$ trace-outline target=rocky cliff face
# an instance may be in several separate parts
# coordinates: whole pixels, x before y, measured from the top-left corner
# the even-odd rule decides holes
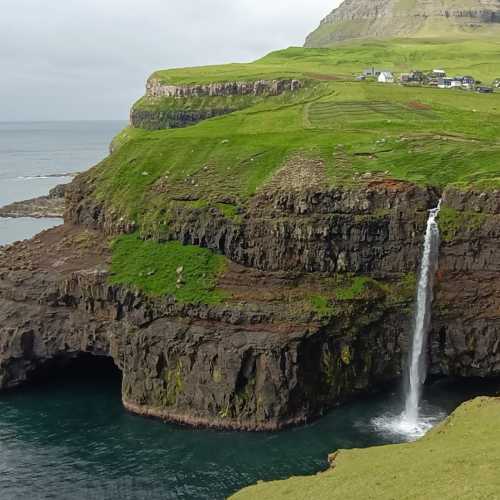
[[[185,127],[196,124],[200,121],[230,113],[247,106],[251,102],[238,101],[231,98],[261,98],[281,95],[286,92],[296,92],[303,86],[302,82],[298,80],[275,80],[241,81],[186,85],[173,85],[164,83],[153,77],[147,81],[145,97],[132,108],[130,115],[130,123],[132,127],[154,130]],[[190,99],[203,99],[203,102],[193,106]],[[221,98],[228,98],[226,102],[221,102]]]
[[[237,302],[216,306],[182,306],[168,300],[147,298],[140,293],[107,284],[105,267],[106,251],[100,234],[66,226],[45,233],[29,243],[22,243],[3,249],[0,260],[0,389],[13,388],[37,376],[37,370],[51,363],[69,360],[81,352],[112,357],[123,374],[123,404],[132,411],[192,425],[255,430],[271,430],[307,421],[346,398],[397,377],[400,372],[400,345],[405,342],[408,318],[400,304],[390,304],[382,299],[353,301],[334,321],[320,321],[312,313],[288,310],[276,300]],[[297,286],[297,276],[262,274],[235,266],[225,277],[226,283],[237,283],[241,294],[260,286],[279,294],[288,286]],[[84,242],[75,253],[76,242]]]
[[[164,111],[142,110],[133,109],[130,114],[130,125],[135,128],[141,128],[147,130],[157,130],[175,128],[181,128],[193,125],[201,121],[218,116],[221,116],[236,111],[235,108],[226,107],[224,108],[212,108],[204,110],[177,110],[173,109]]]
[[[436,31],[438,35],[447,32],[456,32],[462,30],[471,30],[476,33],[489,29],[500,23],[500,4],[495,0],[412,0],[404,2],[396,0],[345,0],[342,4],[325,18],[318,29],[309,35],[306,41],[306,47],[316,47],[325,46],[340,41],[359,38],[387,38],[401,36],[407,37],[422,34],[430,36]]]
[[[155,78],[150,78],[147,83],[146,88],[146,95],[153,97],[164,97],[187,98],[191,97],[240,96],[249,95],[258,96],[263,95],[272,96],[276,96],[288,91],[294,91],[299,90],[301,86],[301,82],[297,80],[262,80],[246,82],[245,81],[235,82],[226,82],[192,85],[174,85],[166,84]]]
[[[107,284],[108,247],[102,235],[135,230],[134,224],[108,212],[104,206],[92,200],[92,182],[82,175],[67,192],[67,224],[27,242],[4,248],[0,256],[0,388],[13,388],[37,376],[38,369],[55,360],[67,360],[81,352],[112,357],[123,373],[122,395],[125,406],[132,411],[192,425],[254,430],[277,429],[309,420],[347,398],[401,377],[411,324],[413,287],[407,295],[389,291],[417,269],[428,208],[435,206],[441,193],[404,183],[372,181],[353,189],[283,191],[275,186],[252,198],[239,219],[229,219],[216,209],[191,209],[179,205],[168,234],[153,235],[217,249],[233,260],[218,284],[233,298],[220,305],[183,305],[166,298],[149,298],[137,291]],[[429,353],[433,373],[463,376],[500,376],[500,213],[500,193],[463,192],[449,188],[443,193],[442,242]],[[371,291],[332,304],[327,315],[284,298],[317,293],[318,283],[349,272],[368,274],[382,284]]]

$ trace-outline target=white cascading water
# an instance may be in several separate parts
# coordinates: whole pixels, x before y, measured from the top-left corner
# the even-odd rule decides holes
[[[440,210],[441,200],[437,207],[429,212],[424,243],[424,248],[418,281],[416,305],[411,347],[409,351],[407,384],[405,408],[403,417],[409,427],[418,430],[419,426],[419,408],[423,385],[427,374],[427,366],[425,352],[432,311],[434,277],[437,270],[440,237],[438,224],[436,219]]]
[[[425,236],[422,260],[419,273],[415,311],[411,344],[409,351],[405,397],[405,407],[403,413],[396,417],[381,417],[374,420],[375,426],[381,430],[387,432],[405,435],[410,439],[414,439],[423,435],[433,424],[434,418],[420,416],[420,405],[423,385],[427,374],[427,366],[425,353],[432,309],[434,279],[437,269],[439,253],[440,236],[437,220],[441,205],[441,200],[437,207],[429,211]]]

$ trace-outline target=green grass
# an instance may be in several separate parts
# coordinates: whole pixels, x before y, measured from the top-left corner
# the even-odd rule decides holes
[[[347,301],[361,299],[365,297],[370,291],[380,286],[378,282],[370,277],[362,276],[356,276],[351,278],[348,283],[342,286],[335,291],[336,300]]]
[[[481,95],[470,92],[327,79],[328,75],[348,75],[368,65],[390,66],[396,69],[444,67],[454,73],[468,73],[490,79],[500,73],[500,44],[496,41],[411,41],[396,40],[391,42],[357,43],[332,49],[290,49],[271,54],[250,65],[230,65],[219,68],[194,68],[159,72],[166,81],[181,83],[218,79],[250,79],[264,71],[274,71],[274,76],[308,77],[309,84],[299,92],[255,101],[244,99],[245,109],[182,129],[151,131],[127,128],[114,141],[115,152],[89,173],[96,181],[95,197],[103,202],[108,210],[138,224],[143,233],[157,234],[155,228],[169,224],[169,213],[180,200],[190,200],[202,206],[218,208],[227,217],[240,221],[240,212],[254,195],[266,187],[280,167],[290,158],[298,156],[321,159],[325,164],[325,186],[355,186],[363,183],[363,174],[409,181],[421,185],[472,187],[491,189],[500,188],[500,93]],[[195,99],[174,105],[192,107],[210,105],[204,100]],[[175,103],[161,101],[167,107]]]
[[[226,261],[224,257],[205,249],[194,246],[184,246],[180,243],[175,241],[162,244],[152,241],[143,241],[135,234],[118,237],[112,244],[112,260],[109,280],[110,284],[133,286],[148,295],[153,296],[172,296],[180,303],[203,303],[212,304],[222,302],[225,296],[215,288],[217,276],[225,269]]]
[[[452,74],[464,74],[472,72],[480,79],[491,82],[495,78],[500,77],[500,69],[498,65],[500,58],[500,40],[496,38],[463,39],[459,38],[441,39],[406,39],[367,41],[357,41],[339,45],[334,48],[306,49],[295,47],[274,52],[252,63],[208,66],[193,68],[181,68],[158,71],[151,76],[166,84],[197,84],[230,81],[254,81],[260,79],[294,78],[307,79],[330,76],[342,77],[360,73],[364,68],[374,66],[403,72],[413,69],[429,70],[443,66]]]
[[[444,241],[450,241],[454,240],[459,232],[478,230],[487,219],[488,216],[484,214],[465,211],[458,211],[449,207],[443,207],[439,214],[439,225],[441,237]]]
[[[310,499],[321,500],[349,500],[370,499],[374,500],[405,499],[431,499],[451,500],[466,498],[473,500],[498,498],[500,483],[498,468],[500,461],[500,448],[497,443],[500,430],[500,398],[478,398],[459,407],[448,419],[417,442],[398,445],[382,446],[364,449],[342,450],[336,458],[336,467],[318,475],[309,477],[296,477],[283,481],[263,483],[244,489],[230,498],[237,500],[271,499],[302,500]]]

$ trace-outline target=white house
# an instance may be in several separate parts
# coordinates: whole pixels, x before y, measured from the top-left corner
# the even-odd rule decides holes
[[[454,78],[441,78],[438,83],[438,87],[441,88],[447,89],[452,88],[461,88],[462,84],[462,80],[461,80]]]
[[[395,81],[395,79],[393,73],[388,71],[385,71],[381,72],[378,78],[378,82],[381,83],[394,83]]]
[[[435,78],[445,78],[446,76],[446,71],[445,71],[442,69],[434,69],[432,73],[432,76]]]

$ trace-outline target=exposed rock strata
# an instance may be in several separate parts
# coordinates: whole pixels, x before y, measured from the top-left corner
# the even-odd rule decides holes
[[[157,130],[175,128],[181,128],[193,125],[203,120],[231,113],[237,109],[229,108],[216,108],[196,110],[182,110],[156,111],[132,109],[130,116],[130,122],[131,126],[148,130]]]
[[[299,90],[302,84],[299,80],[277,80],[239,81],[189,85],[174,85],[162,83],[159,79],[153,77],[148,80],[146,87],[146,95],[153,97],[172,97],[179,98],[202,97],[220,97],[252,95],[253,96],[276,96],[288,91],[292,92]]]
[[[253,268],[232,264],[219,283],[233,298],[218,306],[177,304],[169,299],[150,299],[135,291],[107,284],[108,249],[100,230],[109,234],[132,230],[136,227],[92,201],[92,180],[82,175],[67,192],[67,225],[47,232],[31,241],[2,249],[0,257],[0,388],[15,387],[30,379],[43,364],[83,352],[112,357],[123,373],[123,401],[131,411],[187,424],[237,429],[268,430],[305,422],[343,400],[400,377],[411,324],[411,298],[392,303],[382,294],[345,302],[329,320],[295,306],[282,298],[309,286],[324,276],[350,271],[369,273],[381,280],[399,279],[401,272],[416,272],[428,208],[435,205],[440,193],[404,183],[376,181],[355,189],[285,192],[273,184],[250,202],[240,221],[229,220],[216,210],[178,208],[169,237],[221,250],[234,261]],[[500,257],[497,195],[446,190],[443,196],[445,207],[481,213],[481,225],[459,226],[452,237],[442,242],[429,353],[432,373],[462,376],[500,376]]]
[[[374,182],[360,188],[286,191],[274,188],[259,194],[250,201],[239,220],[226,219],[216,208],[192,209],[179,204],[174,207],[170,216],[171,222],[160,237],[164,239],[177,239],[184,243],[204,246],[221,252],[235,262],[247,266],[269,271],[290,270],[306,272],[406,272],[415,270],[420,256],[420,247],[428,209],[437,205],[439,194],[436,190],[418,188],[408,183]],[[68,194],[68,207],[66,218],[73,223],[87,225],[110,233],[134,230],[136,225],[126,221],[118,214],[112,214],[99,203],[93,203],[87,195],[93,188],[87,179],[81,178],[79,184],[75,183]]]
[[[397,0],[345,0],[342,4],[322,20],[320,27],[308,36],[305,47],[319,47],[345,40],[360,38],[386,38],[399,36],[404,37],[417,35],[429,25],[428,35],[437,29],[442,31],[473,30],[477,33],[491,25],[498,25],[500,21],[500,4],[495,0],[476,0],[472,2],[465,0],[422,0],[401,2]]]
[[[256,98],[260,97],[279,96],[286,92],[297,92],[303,85],[299,80],[277,80],[241,81],[186,85],[174,85],[162,83],[158,78],[152,77],[147,81],[145,98],[150,104],[145,108],[136,105],[132,109],[130,115],[130,123],[133,127],[151,130],[186,127],[207,119],[227,114],[245,107],[244,103],[235,103],[228,99],[228,103],[212,102],[212,98],[226,98],[247,96]],[[160,101],[165,98],[175,99],[175,105],[170,106],[165,109]],[[204,98],[203,107],[195,106],[188,100],[192,98]]]
[[[218,307],[177,305],[167,300],[153,301],[133,291],[107,285],[99,254],[106,251],[99,243],[99,234],[86,232],[87,243],[78,254],[60,252],[70,241],[85,241],[81,233],[65,227],[49,231],[32,242],[19,244],[4,251],[0,263],[0,388],[13,388],[36,376],[36,369],[56,359],[70,358],[80,352],[112,357],[123,373],[123,398],[125,406],[135,412],[193,425],[254,430],[275,430],[287,425],[305,422],[346,398],[400,375],[400,345],[407,329],[407,317],[399,309],[368,302],[352,303],[350,312],[340,315],[334,323],[321,324],[308,314],[297,312],[287,321],[279,305],[227,303]],[[252,280],[251,271],[236,269],[240,284]],[[272,289],[284,278],[268,276]],[[59,245],[57,258],[53,251]]]

